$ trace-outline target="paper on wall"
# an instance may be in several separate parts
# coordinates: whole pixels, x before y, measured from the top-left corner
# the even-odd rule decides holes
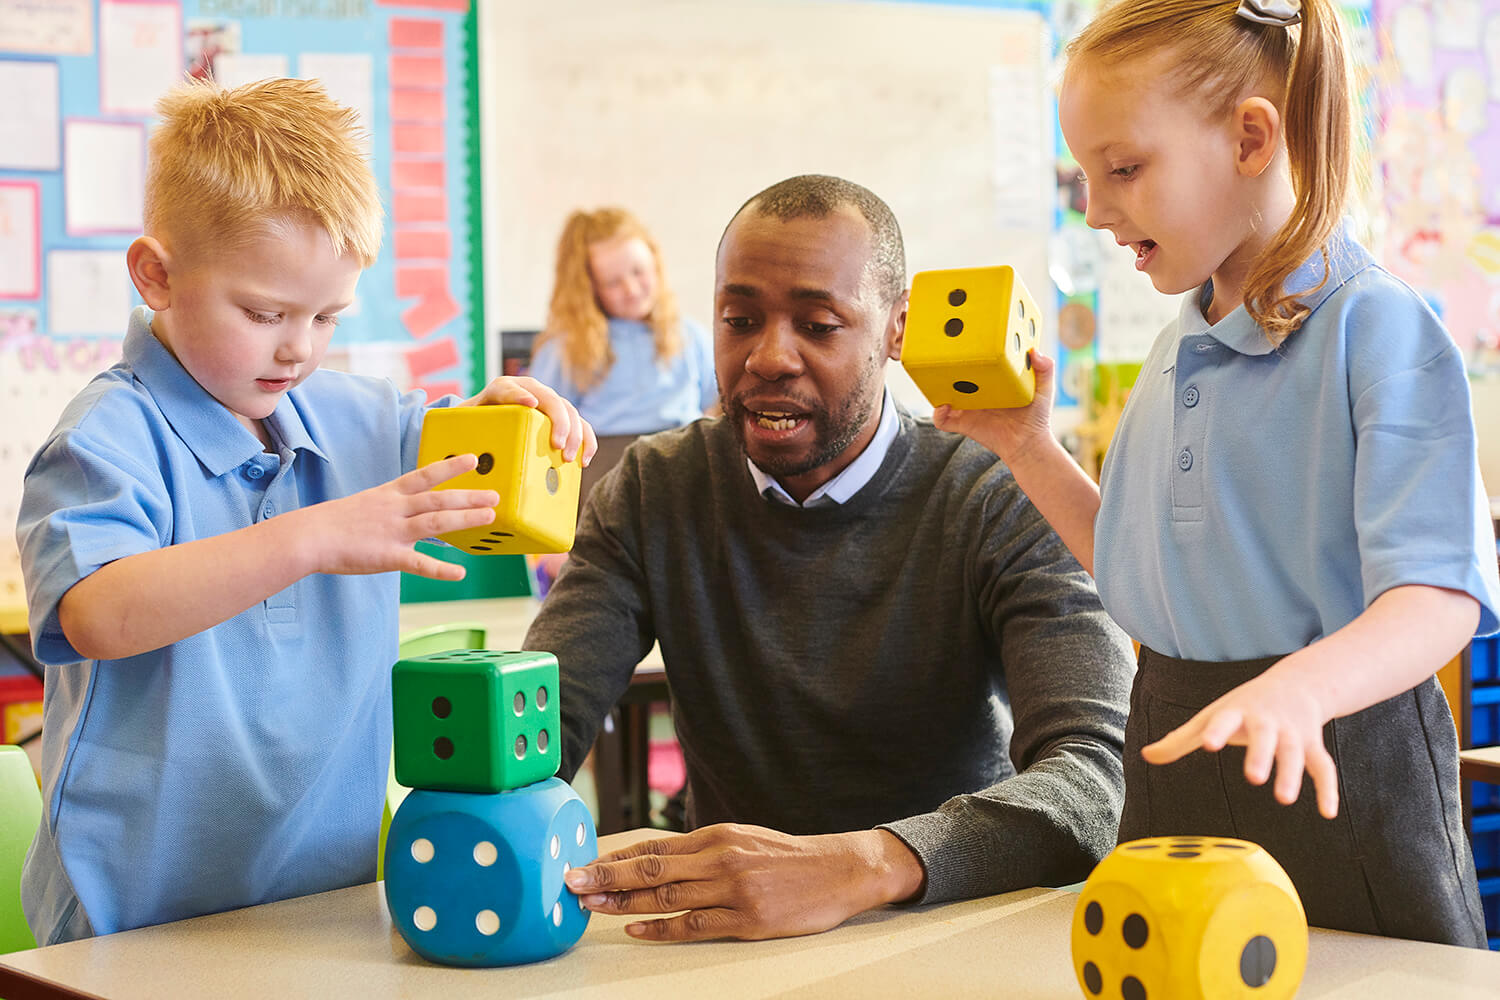
[[[65,140],[64,189],[66,230],[69,235],[86,235],[100,233],[139,233],[143,225],[143,197],[145,154],[145,129],[137,124],[75,119],[64,122]]]
[[[60,156],[59,70],[57,62],[0,60],[0,93],[6,96],[0,103],[0,136],[4,136],[4,142],[0,142],[0,169],[52,171],[58,169]]]
[[[52,336],[118,334],[127,324],[131,303],[130,289],[123,250],[51,250],[47,254],[48,316],[49,331]]]

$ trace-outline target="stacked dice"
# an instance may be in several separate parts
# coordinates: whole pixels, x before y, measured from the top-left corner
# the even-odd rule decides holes
[[[398,782],[413,788],[394,816],[387,839],[384,865],[386,898],[393,923],[414,951],[433,962],[465,966],[513,965],[550,958],[572,947],[587,926],[589,914],[562,881],[566,870],[597,858],[597,839],[591,815],[571,787],[555,776],[561,759],[557,661],[550,653],[460,650],[400,661],[393,670],[395,766]]]

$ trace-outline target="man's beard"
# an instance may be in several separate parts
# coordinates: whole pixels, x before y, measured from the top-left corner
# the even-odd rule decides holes
[[[720,402],[739,446],[764,473],[779,478],[793,478],[812,471],[836,459],[852,444],[872,417],[868,402],[870,384],[877,378],[881,370],[877,358],[864,366],[857,383],[835,411],[813,405],[793,394],[785,394],[785,398],[803,413],[813,432],[813,445],[804,457],[775,453],[761,457],[750,453],[745,434],[745,421],[756,419],[743,401],[755,393],[743,392],[730,399],[721,394]]]

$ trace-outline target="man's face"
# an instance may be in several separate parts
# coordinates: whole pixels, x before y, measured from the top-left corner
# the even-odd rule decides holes
[[[845,468],[873,437],[882,400],[884,360],[899,357],[902,303],[882,304],[868,267],[871,252],[869,227],[857,210],[846,205],[824,218],[803,217],[785,221],[758,214],[752,204],[731,225],[722,242],[717,262],[715,296],[715,364],[725,416],[749,458],[800,501]]]

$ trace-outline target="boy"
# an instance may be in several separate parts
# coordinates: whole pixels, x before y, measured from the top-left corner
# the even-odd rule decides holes
[[[413,470],[425,404],[420,393],[400,396],[390,382],[316,370],[359,276],[379,251],[382,209],[351,112],[333,103],[315,83],[280,78],[226,91],[207,84],[181,87],[160,101],[147,178],[145,232],[126,253],[129,272],[146,305],[132,314],[121,363],[97,377],[75,398],[28,469],[18,526],[36,655],[47,664],[43,758],[44,818],[23,870],[22,896],[29,923],[42,945],[371,881],[391,737],[389,667],[397,655],[398,570],[455,580],[463,569],[414,552],[417,539],[491,521],[495,492],[433,488],[476,465],[472,454]],[[468,403],[524,403],[546,411],[565,453],[593,452],[593,434],[564,400],[531,379],[498,379]]]

